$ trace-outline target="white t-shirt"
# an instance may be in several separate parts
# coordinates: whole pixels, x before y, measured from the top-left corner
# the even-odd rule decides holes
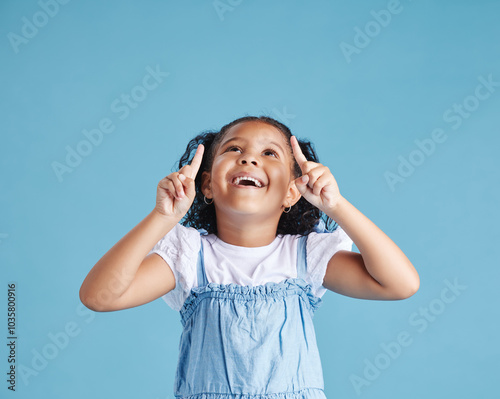
[[[171,268],[175,277],[176,287],[161,298],[173,309],[179,311],[190,293],[192,287],[197,287],[197,265],[200,246],[203,244],[205,272],[209,283],[248,285],[256,286],[271,282],[279,283],[285,279],[297,277],[297,235],[278,235],[270,245],[259,247],[244,247],[228,244],[213,234],[206,234],[206,231],[184,226],[179,223],[157,243],[149,253],[156,253],[162,257]],[[327,290],[322,285],[328,262],[335,253],[340,250],[352,251],[353,240],[339,227],[332,232],[325,230],[323,222],[317,230],[309,234],[306,247],[307,273],[305,279],[312,287],[312,294],[321,298]]]

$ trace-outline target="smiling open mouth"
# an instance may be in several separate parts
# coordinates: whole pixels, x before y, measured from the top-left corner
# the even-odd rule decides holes
[[[243,186],[249,186],[259,188],[263,187],[262,183],[256,179],[249,177],[244,176],[242,177],[238,177],[233,180],[232,184],[236,186],[242,187]]]

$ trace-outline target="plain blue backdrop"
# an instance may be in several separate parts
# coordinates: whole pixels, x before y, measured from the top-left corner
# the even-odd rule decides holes
[[[388,235],[405,252],[422,277],[419,292],[405,301],[365,301],[327,292],[314,319],[324,372],[327,398],[497,398],[499,260],[494,248],[498,242],[500,87],[500,1],[485,1],[251,1],[247,0],[165,1],[22,1],[6,0],[0,5],[2,114],[0,259],[1,263],[2,333],[7,340],[7,283],[16,283],[16,391],[11,397],[173,399],[173,386],[181,328],[180,317],[160,299],[143,306],[118,312],[96,313],[82,307],[78,294],[82,281],[99,258],[154,208],[157,182],[173,171],[189,139],[204,130],[216,129],[243,115],[269,115],[286,123],[297,137],[312,140],[321,160],[333,173],[344,196]],[[7,397],[8,346],[1,345],[1,397]]]

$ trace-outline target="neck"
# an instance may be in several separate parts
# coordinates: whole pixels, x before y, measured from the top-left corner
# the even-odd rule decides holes
[[[277,228],[280,215],[274,218],[267,215],[263,218],[259,218],[254,215],[241,215],[237,217],[221,214],[221,212],[217,212],[217,224],[218,238],[227,243],[232,245],[246,247],[259,247],[266,246],[272,243],[276,237]]]

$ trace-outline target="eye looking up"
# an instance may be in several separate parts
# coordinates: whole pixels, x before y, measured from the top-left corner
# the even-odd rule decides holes
[[[241,246],[266,246],[274,240],[277,226],[284,209],[294,205],[301,197],[294,183],[294,161],[290,146],[283,133],[276,128],[266,123],[255,121],[251,121],[238,124],[230,128],[215,151],[211,171],[202,173],[202,192],[208,200],[212,199],[215,206],[219,238],[228,243]]]

